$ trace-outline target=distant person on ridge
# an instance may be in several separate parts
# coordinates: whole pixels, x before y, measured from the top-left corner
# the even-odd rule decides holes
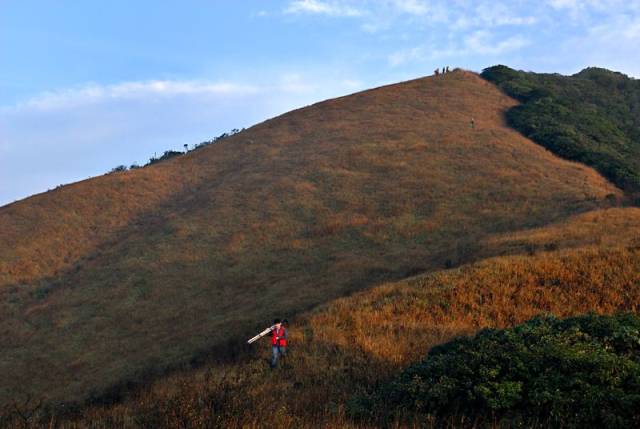
[[[288,334],[287,330],[285,326],[288,326],[288,322],[285,318],[284,323],[279,319],[274,319],[274,326],[272,330],[272,356],[271,367],[274,368],[277,366],[278,361],[280,357],[284,357],[286,353]]]
[[[441,73],[440,72],[438,68],[436,68],[434,72],[434,75],[437,76]]]

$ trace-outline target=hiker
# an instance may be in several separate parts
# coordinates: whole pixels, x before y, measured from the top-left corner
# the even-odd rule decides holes
[[[475,121],[473,117],[471,117],[470,124],[471,128],[474,129],[475,127]]]
[[[286,351],[288,334],[287,330],[288,324],[287,320],[282,321],[279,319],[274,319],[274,325],[272,331],[272,356],[271,367],[275,368],[277,365],[279,357],[283,357],[286,355]]]
[[[450,67],[448,66],[446,66],[446,73],[449,73],[450,71]]]
[[[441,73],[440,72],[438,68],[436,68],[434,72],[434,75],[437,76]]]

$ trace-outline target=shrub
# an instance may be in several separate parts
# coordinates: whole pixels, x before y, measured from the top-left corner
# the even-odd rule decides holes
[[[487,329],[479,332],[476,336],[460,338],[432,349],[425,360],[405,370],[399,378],[384,387],[369,400],[358,398],[352,402],[354,410],[359,415],[363,415],[363,406],[369,406],[372,413],[375,406],[397,417],[403,414],[427,417],[443,417],[460,413],[478,421],[491,421],[495,419],[508,426],[538,422],[555,427],[593,427],[606,424],[609,428],[640,427],[640,316],[629,314],[612,316],[589,315],[562,320],[551,317],[539,317],[511,329]]]
[[[183,155],[183,152],[177,151],[169,150],[164,152],[162,156],[158,158],[154,156],[154,157],[150,158],[148,163],[147,164],[147,165],[151,165],[157,163],[157,162],[161,162],[180,155]]]
[[[110,172],[111,173],[113,173],[127,171],[127,167],[124,165],[120,165],[118,166],[113,168]]]

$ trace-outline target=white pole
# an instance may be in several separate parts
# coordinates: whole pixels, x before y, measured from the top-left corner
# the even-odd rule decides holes
[[[274,329],[275,325],[272,326],[266,329],[257,335],[248,340],[248,344],[250,344],[254,342],[268,334]]]

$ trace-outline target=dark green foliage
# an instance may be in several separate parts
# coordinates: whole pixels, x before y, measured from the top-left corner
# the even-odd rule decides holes
[[[463,414],[477,421],[498,421],[505,426],[541,424],[554,427],[590,427],[605,425],[610,428],[640,427],[640,316],[629,314],[613,316],[590,315],[562,320],[551,317],[536,318],[514,328],[501,330],[489,329],[483,330],[474,337],[464,337],[434,348],[424,361],[405,370],[400,377],[369,398],[358,398],[352,402],[354,413],[361,415],[383,409],[396,417],[404,415],[443,418],[449,415]]]
[[[166,150],[162,156],[158,158],[154,157],[150,158],[148,165],[167,160],[174,157],[181,155],[183,155],[183,152],[168,150],[167,152]]]
[[[630,78],[623,74],[597,68],[588,68],[572,76],[564,76],[557,74],[540,74],[513,70],[505,66],[500,65],[485,69],[481,76],[497,85],[510,96],[520,100],[522,104],[511,109],[507,114],[508,122],[526,136],[562,157],[584,163],[595,168],[601,173],[630,194],[640,193],[640,81]]]
[[[188,148],[188,144],[184,144],[185,152],[170,150],[165,151],[162,156],[158,157],[154,156],[150,158],[148,163],[144,165],[145,167],[151,165],[158,163],[189,152]],[[226,132],[210,140],[195,144],[193,150],[201,148],[220,141],[236,134],[240,132],[245,130],[245,128],[240,129],[234,128],[230,132]],[[131,169],[141,168],[137,164],[132,164]],[[124,170],[116,170],[118,171],[126,171],[126,166],[121,166]],[[112,172],[116,171],[115,169]]]
[[[127,171],[127,167],[123,165],[119,165],[119,166],[113,168],[110,172],[111,173],[113,173]]]

